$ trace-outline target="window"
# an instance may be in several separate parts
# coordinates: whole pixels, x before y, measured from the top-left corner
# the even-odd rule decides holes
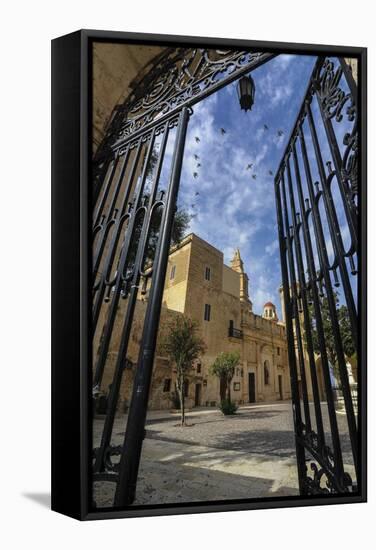
[[[211,271],[210,267],[206,267],[205,270],[205,279],[209,281],[210,281],[211,277]]]
[[[277,355],[280,356],[280,347],[277,347]]]
[[[211,307],[209,304],[205,304],[204,319],[206,321],[210,321]]]
[[[175,278],[176,266],[177,265],[173,265],[171,268],[170,275],[170,280],[173,280]]]
[[[168,378],[164,380],[163,391],[164,392],[170,392],[171,388],[171,380],[172,379]]]
[[[264,363],[264,383],[265,385],[269,385],[269,362],[266,360]]]
[[[200,374],[201,372],[201,363],[198,363],[196,369],[197,374]]]

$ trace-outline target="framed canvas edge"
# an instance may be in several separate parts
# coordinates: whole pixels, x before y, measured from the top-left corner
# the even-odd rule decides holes
[[[81,305],[79,301],[80,291],[80,263],[82,255],[79,238],[81,205],[80,190],[80,136],[81,56],[80,31],[64,38],[52,41],[51,48],[52,69],[51,74],[52,89],[51,100],[51,152],[52,156],[51,171],[52,186],[51,201],[52,212],[51,235],[52,256],[51,269],[52,280],[51,343],[51,487],[51,508],[55,511],[79,519],[82,513],[80,506],[82,495],[81,481],[83,473],[80,460],[82,443],[82,428],[79,417],[83,402],[80,394],[82,365],[79,350],[81,337],[80,318]],[[71,223],[65,224],[67,218]]]
[[[367,222],[367,128],[366,124],[367,110],[367,48],[248,40],[212,38],[203,37],[88,30],[77,31],[80,35],[80,61],[81,65],[80,82],[80,210],[80,275],[79,279],[80,291],[80,418],[78,422],[80,430],[80,515],[61,512],[81,520],[90,520],[215,512],[340,504],[367,502],[367,386],[367,319],[366,315],[367,285],[367,253],[366,244]],[[361,443],[361,472],[359,490],[356,494],[324,497],[289,497],[257,499],[244,501],[226,501],[132,507],[120,510],[113,509],[90,511],[90,474],[89,463],[91,434],[90,417],[91,403],[89,397],[90,364],[89,307],[89,222],[90,217],[88,185],[90,168],[91,110],[89,92],[91,74],[89,50],[91,43],[96,41],[113,41],[146,43],[187,44],[225,45],[233,47],[257,47],[266,51],[270,50],[288,53],[327,54],[355,57],[359,60],[359,96],[361,108],[360,120],[361,128],[361,170],[360,174],[361,188],[361,274],[359,282],[362,290],[359,294],[361,313],[359,320],[361,331],[361,342],[360,349],[362,365],[360,380],[360,426],[359,435]]]

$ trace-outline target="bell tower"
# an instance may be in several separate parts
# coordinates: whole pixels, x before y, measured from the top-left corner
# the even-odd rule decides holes
[[[249,281],[247,273],[244,270],[244,266],[243,261],[241,257],[239,247],[235,251],[233,258],[230,263],[232,269],[240,274],[240,301],[248,306],[252,311],[252,303],[249,297]]]

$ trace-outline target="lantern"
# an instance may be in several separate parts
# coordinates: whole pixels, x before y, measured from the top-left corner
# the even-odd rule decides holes
[[[238,80],[237,89],[241,109],[246,111],[251,109],[253,105],[254,101],[255,91],[255,85],[253,79],[249,76],[244,76]]]

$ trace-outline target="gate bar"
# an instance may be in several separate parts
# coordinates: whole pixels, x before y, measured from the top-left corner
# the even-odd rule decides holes
[[[349,384],[347,368],[343,350],[342,339],[339,326],[336,307],[333,296],[333,292],[331,280],[328,268],[329,264],[326,257],[326,264],[322,265],[327,293],[329,309],[333,325],[334,338],[341,383],[347,416],[347,418],[355,468],[357,468],[358,457],[357,449],[358,445],[357,436],[357,430],[351,393]],[[333,243],[336,248],[336,255],[340,266],[343,286],[348,309],[349,316],[355,347],[357,350],[357,331],[356,314],[352,291],[348,278],[347,266],[343,264],[341,270],[341,260],[343,263],[343,257],[338,247],[337,239]],[[323,165],[314,122],[311,109],[309,104],[307,104],[307,112],[310,129],[315,151],[316,160],[320,170],[320,176],[323,192],[323,198],[326,203],[330,202],[327,193],[325,174],[323,174]],[[328,223],[331,219],[328,215]],[[355,332],[352,331],[355,324]],[[329,203],[327,206],[330,209]]]
[[[286,254],[286,237],[284,237],[282,211],[280,189],[280,179],[275,179],[275,190],[276,202],[277,220],[280,250],[281,268],[284,297],[284,303],[288,352],[292,398],[292,403],[294,422],[296,435],[295,439],[297,463],[299,488],[300,494],[306,494],[306,490],[304,482],[306,475],[305,452],[304,447],[299,439],[302,435],[302,426],[301,407],[298,388],[298,381],[294,339],[293,336],[292,312],[288,273]]]
[[[285,177],[283,172],[281,180],[282,198],[284,208],[286,231],[286,239],[289,263],[294,308],[296,333],[298,348],[299,365],[302,383],[303,402],[305,415],[305,423],[308,431],[311,431],[311,425],[309,404],[306,371],[303,349],[299,307],[298,306],[299,295],[301,294],[301,289],[298,291],[296,283],[297,279],[294,259],[294,255],[292,243],[295,242],[295,248],[297,235],[295,231],[296,227],[296,221],[293,215],[295,210],[291,209],[291,221],[288,217],[288,212]],[[285,161],[287,172],[288,187],[292,189],[292,183],[289,156]],[[289,233],[292,229],[292,235]],[[296,266],[298,269],[298,262]]]
[[[109,165],[112,161],[111,157],[103,161],[97,165],[96,169],[93,167],[92,173],[93,185],[93,189],[92,200],[93,210],[98,201],[99,196],[102,188],[103,182],[108,170]],[[93,161],[93,165],[94,167],[94,159]]]
[[[317,327],[322,361],[322,365],[327,402],[328,413],[331,431],[331,435],[335,462],[334,466],[337,477],[342,482],[344,472],[340,441],[332,387],[330,375],[329,363],[326,349],[325,334],[323,328],[321,313],[321,307],[316,286],[317,274],[312,281],[313,294]],[[304,135],[302,129],[300,129],[300,139],[305,170],[308,191],[311,204],[313,225],[316,239],[320,266],[320,274],[319,278],[324,278],[325,285],[332,323],[334,324],[337,320],[330,275],[328,270],[329,262],[325,241],[317,200],[314,189],[309,161],[307,153]],[[339,333],[338,323],[335,327]]]
[[[109,170],[108,176],[106,180],[104,189],[99,201],[99,197],[98,196],[99,203],[93,217],[93,228],[95,229],[99,224],[101,215],[107,199],[112,183],[116,170],[119,158],[118,152],[115,152],[114,157],[112,161],[111,167]]]
[[[116,182],[109,209],[106,215],[107,220],[106,221],[105,227],[102,228],[100,241],[98,244],[96,252],[94,254],[93,271],[95,275],[100,265],[107,238],[107,235],[111,226],[114,222],[113,214],[114,214],[116,203],[122,184],[123,180],[127,167],[129,155],[129,148],[127,148],[124,154],[122,161],[122,166],[118,177]]]
[[[127,211],[128,202],[130,197],[142,147],[142,140],[139,140],[130,172],[128,177],[116,227],[110,247],[110,250],[103,271],[99,287],[96,292],[96,297],[93,312],[92,330],[94,335],[103,302],[103,298],[106,287],[106,279],[110,277],[112,266],[116,253],[119,239],[122,233],[122,227],[131,216],[130,210]],[[116,314],[116,308],[114,308],[114,311],[108,315],[108,322],[113,326]],[[116,307],[120,296],[121,285],[118,293],[115,285],[113,300],[116,300]],[[105,363],[99,368],[100,376],[96,376],[96,384],[100,383]],[[124,232],[125,236],[130,231],[129,222],[128,227]],[[109,334],[112,335],[112,328]],[[105,354],[107,355],[108,348]]]
[[[333,199],[325,172],[324,165],[318,140],[316,128],[311,108],[307,103],[307,112],[310,129],[322,188],[325,208],[327,213],[328,224],[330,229],[336,259],[339,267],[351,325],[354,343],[356,350],[358,340],[357,335],[358,331],[357,320],[357,314],[347,268],[344,258],[344,249],[339,225],[336,213],[333,204]],[[346,205],[344,202],[344,208],[346,212]],[[339,183],[339,177],[337,174],[337,179]],[[322,112],[320,116],[324,116]]]
[[[309,311],[307,297],[307,288],[302,257],[302,252],[300,240],[300,227],[297,222],[298,216],[296,208],[292,186],[291,173],[289,172],[288,184],[290,201],[294,231],[294,240],[297,260],[299,284],[303,308],[304,327],[308,353],[314,403],[319,449],[323,449],[325,441],[319,392],[313,346]],[[295,143],[294,141],[292,148],[295,176],[295,182],[299,199],[302,197],[301,181]],[[302,208],[301,206],[303,231],[306,221],[304,207],[304,201]],[[307,247],[306,249],[306,255],[308,255]]]
[[[166,203],[161,222],[161,227],[155,259],[155,265],[144,324],[137,366],[124,441],[123,450],[120,461],[119,479],[117,484],[114,503],[115,506],[122,506],[130,504],[134,501],[142,445],[144,437],[147,408],[160,315],[171,237],[181,172],[189,113],[188,107],[184,107],[181,112],[173,159],[171,175]]]
[[[161,202],[159,201],[155,202],[160,173],[162,167],[164,155],[168,134],[168,123],[166,123],[162,145],[158,160],[158,164],[154,178],[153,187],[143,221],[143,225],[133,269],[133,274],[125,318],[124,319],[120,341],[120,345],[110,391],[109,395],[107,411],[100,446],[95,464],[94,471],[101,471],[104,467],[104,458],[112,436],[113,427],[127,352],[139,287],[140,275],[145,248],[148,237],[148,231],[155,207]],[[152,137],[150,146],[144,168],[146,172],[150,159],[154,141]],[[123,270],[119,269],[119,277],[122,278]],[[144,186],[140,186],[140,193],[141,193]]]
[[[358,248],[357,223],[357,218],[356,213],[351,206],[351,198],[348,193],[347,183],[343,176],[342,169],[342,159],[337,140],[331,119],[327,117],[324,111],[320,95],[320,93],[316,93],[317,101],[320,111],[329,146],[334,164],[339,189],[342,197],[345,213],[351,236],[351,239],[356,251]],[[356,122],[354,127],[356,129]]]
[[[135,222],[141,209],[141,200],[145,181],[147,161],[144,166],[141,182],[137,190],[135,190],[137,194],[135,200],[133,212],[131,213],[119,262],[117,272],[115,288],[111,302],[110,309],[107,317],[103,340],[96,366],[93,384],[95,386],[99,384],[101,380],[106,361],[114,324],[117,313],[117,309],[121,291],[124,282],[122,278],[122,274],[128,258],[130,246],[130,242],[134,232]],[[150,139],[149,146],[147,154],[149,159],[152,151],[154,136],[154,131]]]

